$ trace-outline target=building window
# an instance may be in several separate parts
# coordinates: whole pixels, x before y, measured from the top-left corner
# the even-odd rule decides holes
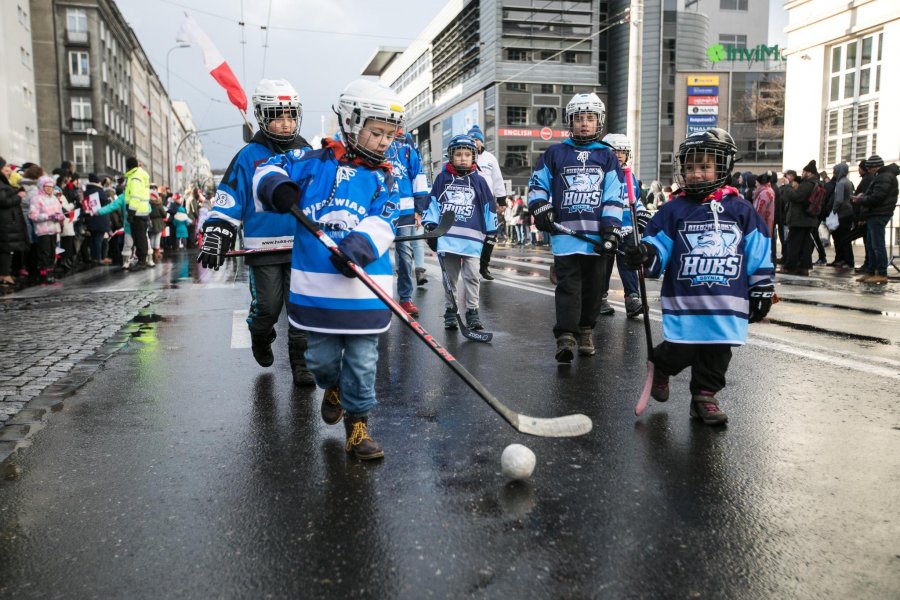
[[[87,16],[85,11],[81,9],[67,9],[67,32],[86,33],[87,31]]]
[[[574,86],[572,85],[562,85],[562,93],[565,94],[574,94]]]
[[[31,70],[31,55],[29,51],[24,47],[20,47],[20,58],[22,65]]]
[[[75,170],[81,173],[94,172],[93,149],[91,141],[77,141],[73,143],[73,159]]]
[[[748,11],[748,0],[719,0],[720,6],[720,10]]]
[[[562,57],[564,63],[576,63],[578,62],[576,53],[571,51],[563,52]]]
[[[507,91],[518,92],[527,92],[527,85],[524,83],[508,82],[510,83],[506,83],[506,87]]]
[[[747,48],[747,36],[739,34],[719,34],[719,43],[737,48]]]
[[[520,169],[528,167],[528,153],[529,147],[526,145],[508,145],[506,149],[504,160],[504,168],[511,169]]]
[[[541,50],[540,53],[540,61],[548,61],[553,60],[558,62],[559,60],[558,51],[548,50]]]
[[[89,69],[89,57],[88,52],[80,51],[71,51],[68,53],[69,63],[69,71],[71,84],[74,86],[90,86]]]
[[[543,127],[551,127],[557,124],[558,116],[558,109],[551,107],[541,107],[536,110],[536,119],[539,125]]]
[[[525,62],[530,60],[528,51],[520,49],[511,48],[506,50],[506,60],[510,61],[514,61]]]
[[[90,98],[84,97],[77,97],[73,96],[71,99],[71,127],[73,131],[84,131],[92,126],[92,108]]]
[[[30,30],[30,21],[28,17],[28,13],[21,5],[17,5],[17,10],[18,20],[25,30],[28,31]]]
[[[553,94],[555,86],[552,84],[541,84],[540,87],[540,93],[545,94]]]
[[[507,106],[507,124],[513,126],[524,126],[528,124],[528,107],[511,106]]]

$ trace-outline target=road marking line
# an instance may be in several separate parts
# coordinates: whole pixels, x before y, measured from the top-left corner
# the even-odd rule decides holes
[[[231,338],[231,349],[245,349],[251,347],[251,339],[249,330],[246,322],[247,314],[246,308],[242,310],[235,310],[233,314]]]

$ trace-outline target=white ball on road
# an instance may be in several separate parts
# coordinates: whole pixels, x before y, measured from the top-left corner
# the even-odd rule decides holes
[[[530,478],[534,470],[536,463],[536,456],[530,449],[523,445],[519,444],[511,444],[505,448],[501,456],[501,467],[503,475],[514,480],[521,480]]]

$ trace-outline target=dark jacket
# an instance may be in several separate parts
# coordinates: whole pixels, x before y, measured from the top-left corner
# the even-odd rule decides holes
[[[792,194],[785,224],[790,227],[803,227],[814,228],[818,226],[819,222],[818,215],[810,216],[806,214],[806,210],[809,204],[809,198],[816,186],[820,181],[817,174],[801,180]]]
[[[859,201],[864,216],[892,216],[898,200],[898,175],[900,175],[900,168],[896,163],[883,166],[879,169],[866,193]]]
[[[162,232],[165,227],[168,214],[161,198],[151,198],[150,227],[150,233],[154,234]]]
[[[98,232],[103,233],[111,231],[111,224],[109,215],[89,215],[86,219],[87,229],[92,232]],[[85,188],[83,195],[85,199],[89,198],[92,194],[98,194],[101,207],[109,204],[110,200],[105,189],[99,185],[94,183],[88,183]]]
[[[0,252],[6,253],[27,250],[29,246],[25,221],[21,206],[21,199],[18,194],[18,190],[11,186],[5,176],[0,173]]]
[[[865,194],[874,179],[874,175],[870,173],[866,173],[862,178],[855,190],[855,194]]]

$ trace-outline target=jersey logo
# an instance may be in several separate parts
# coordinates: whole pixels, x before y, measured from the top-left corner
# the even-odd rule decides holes
[[[337,184],[346,181],[350,181],[351,178],[356,175],[356,170],[354,167],[346,166],[339,166],[337,170],[336,177]]]
[[[381,217],[389,221],[393,229],[396,230],[400,215],[398,204],[390,201],[386,201],[382,210]]]
[[[441,212],[453,211],[456,216],[455,220],[463,222],[471,218],[474,213],[474,205],[475,193],[474,189],[468,186],[449,184],[446,188],[444,192]]]
[[[225,208],[225,209],[234,207],[236,203],[233,197],[223,191],[219,190],[216,194],[213,205],[219,208]]]
[[[714,285],[730,286],[730,281],[740,276],[743,257],[737,252],[743,235],[736,223],[719,221],[717,229],[715,222],[709,222],[685,222],[679,233],[688,250],[680,259],[678,279],[691,281],[692,286],[706,285],[710,288]]]
[[[579,151],[576,156],[576,158],[579,162],[586,163],[590,155],[590,151]]]
[[[601,167],[594,165],[587,165],[583,167],[570,166],[562,168],[562,177],[566,185],[561,205],[562,209],[573,213],[584,212],[592,212],[601,207],[603,171]]]

